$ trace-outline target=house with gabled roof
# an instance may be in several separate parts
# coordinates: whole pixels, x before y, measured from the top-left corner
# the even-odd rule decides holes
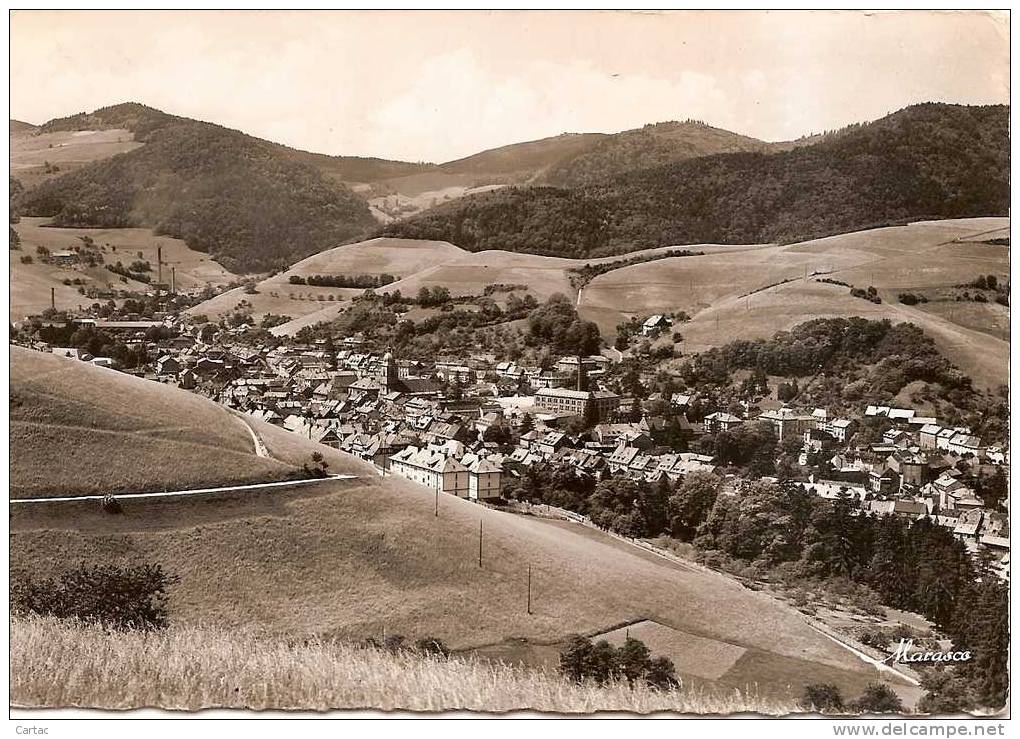
[[[727,431],[744,422],[743,419],[727,412],[717,411],[706,416],[703,420],[703,426],[706,433],[716,433],[720,431]]]

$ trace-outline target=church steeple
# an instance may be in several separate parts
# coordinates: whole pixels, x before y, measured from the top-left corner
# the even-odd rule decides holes
[[[387,352],[383,358],[383,375],[382,380],[388,390],[393,389],[399,378],[399,373],[397,363],[391,352]]]

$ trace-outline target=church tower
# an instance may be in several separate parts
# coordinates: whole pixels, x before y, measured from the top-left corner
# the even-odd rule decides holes
[[[391,390],[395,388],[399,379],[399,372],[396,360],[390,352],[387,352],[383,358],[382,382],[386,386],[387,390]]]

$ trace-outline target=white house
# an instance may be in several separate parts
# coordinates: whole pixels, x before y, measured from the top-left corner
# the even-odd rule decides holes
[[[428,448],[420,449],[413,446],[409,446],[390,457],[390,471],[414,482],[439,491],[464,497],[468,496],[469,476],[467,468],[457,460],[437,450]]]
[[[482,500],[500,497],[502,468],[487,458],[482,458],[474,462],[468,469],[469,474],[468,487],[468,498],[475,500]]]

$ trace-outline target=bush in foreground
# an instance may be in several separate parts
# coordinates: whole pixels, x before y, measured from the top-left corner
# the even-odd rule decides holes
[[[900,699],[892,689],[882,683],[869,683],[862,694],[857,700],[845,704],[838,687],[832,684],[818,684],[808,685],[805,689],[800,705],[803,710],[816,712],[841,714],[850,713],[905,713],[906,711]]]
[[[29,575],[12,573],[10,589],[12,613],[22,615],[33,614],[99,624],[107,628],[122,629],[165,629],[169,624],[167,610],[167,591],[177,578],[168,574],[158,565],[144,564],[139,566],[123,568],[109,565],[82,566],[66,572],[55,578],[34,578]]]

